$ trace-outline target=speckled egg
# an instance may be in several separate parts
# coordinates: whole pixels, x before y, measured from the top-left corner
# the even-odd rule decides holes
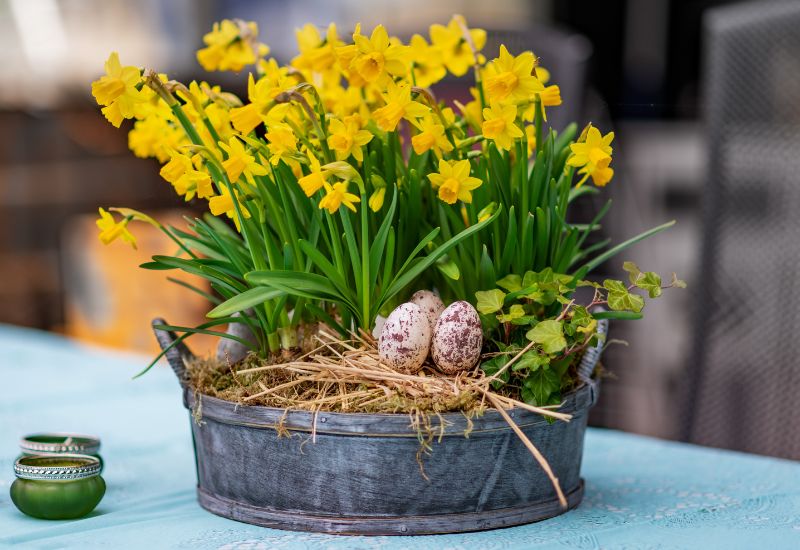
[[[378,345],[378,349],[381,362],[385,365],[400,372],[411,374],[418,372],[422,366],[429,352],[431,339],[431,329],[427,317],[420,307],[412,303],[404,303],[397,307],[387,318],[382,329]]]
[[[431,349],[432,357],[438,368],[446,374],[452,374],[474,368],[480,357],[483,341],[481,322],[477,312],[472,305],[464,301],[457,301],[446,308],[439,317],[434,328]]]
[[[434,329],[436,322],[443,311],[444,311],[445,307],[441,299],[436,294],[429,290],[419,290],[412,295],[410,301],[420,307],[429,320],[431,331]]]

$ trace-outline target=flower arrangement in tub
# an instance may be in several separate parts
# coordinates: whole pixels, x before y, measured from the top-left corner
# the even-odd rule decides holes
[[[633,244],[673,225],[668,222],[614,246],[606,240],[589,239],[609,210],[607,202],[588,224],[570,220],[570,205],[598,192],[612,180],[612,132],[604,133],[592,125],[551,128],[546,113],[562,103],[560,91],[533,52],[485,51],[486,34],[455,15],[447,24],[432,24],[427,37],[416,33],[406,45],[380,25],[369,31],[357,25],[352,33],[342,33],[333,23],[323,30],[308,24],[296,32],[299,54],[284,66],[271,57],[255,23],[229,19],[213,25],[196,57],[206,71],[235,71],[248,81],[243,99],[207,82],[178,82],[161,73],[123,64],[113,52],[91,90],[104,115],[116,128],[130,118],[129,145],[136,156],[158,160],[161,176],[186,201],[207,206],[208,212],[181,228],[166,226],[144,213],[124,208],[100,209],[100,240],[137,244],[129,226],[134,222],[150,223],[176,243],[176,253],[154,257],[141,267],[157,270],[181,270],[207,280],[210,290],[181,283],[212,302],[207,322],[195,327],[161,326],[180,334],[177,343],[196,333],[216,334],[244,350],[268,360],[296,349],[315,323],[323,323],[342,335],[373,332],[377,320],[386,317],[377,342],[382,361],[400,371],[416,372],[429,355],[444,374],[482,367],[498,391],[520,392],[526,402],[538,405],[557,403],[583,350],[598,343],[597,320],[604,318],[639,319],[644,303],[640,290],[656,298],[664,287],[683,285],[677,278],[663,285],[659,276],[626,264],[630,282],[586,280],[591,270]],[[435,96],[436,84],[446,77],[462,78],[471,73],[470,101],[442,101]],[[579,305],[573,295],[578,285],[594,286],[592,299]]]

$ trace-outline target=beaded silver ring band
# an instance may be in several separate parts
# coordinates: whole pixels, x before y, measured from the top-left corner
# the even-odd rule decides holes
[[[66,453],[90,455],[98,454],[100,447],[100,439],[91,436],[68,434],[57,434],[36,434],[28,436],[20,440],[19,446],[23,453],[32,454],[56,454],[60,455]],[[43,441],[38,441],[35,439],[46,437],[51,438],[54,436],[63,436],[65,440],[61,442]]]
[[[52,481],[86,479],[98,475],[101,470],[101,463],[96,457],[79,454],[63,454],[56,456],[48,456],[42,455],[24,456],[17,459],[14,466],[14,471],[17,478],[32,480]],[[67,466],[57,463],[71,459],[82,464]],[[48,462],[56,464],[48,466]]]

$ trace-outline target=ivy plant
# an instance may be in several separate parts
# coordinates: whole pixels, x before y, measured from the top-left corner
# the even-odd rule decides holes
[[[571,275],[555,273],[550,267],[537,272],[527,271],[522,275],[510,274],[497,281],[498,288],[476,292],[477,306],[491,346],[490,358],[481,364],[486,375],[492,377],[494,387],[519,396],[524,402],[538,406],[560,404],[562,394],[577,382],[576,369],[583,352],[598,343],[603,336],[597,333],[597,321],[601,319],[640,319],[645,305],[645,296],[656,299],[665,288],[686,287],[674,274],[666,286],[655,272],[643,272],[632,262],[625,262],[623,268],[629,275],[629,283],[608,278],[601,283],[577,279]],[[590,302],[578,304],[573,295],[577,286],[590,287],[595,291]]]

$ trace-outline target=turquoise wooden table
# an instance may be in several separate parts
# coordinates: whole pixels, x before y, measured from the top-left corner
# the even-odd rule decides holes
[[[178,383],[168,368],[158,368],[135,382],[130,377],[146,363],[144,357],[86,347],[50,334],[0,326],[0,373],[4,382],[0,389],[0,547],[75,548],[312,549],[423,549],[638,548],[741,548],[800,549],[800,463],[683,445],[598,429],[588,432],[583,470],[587,493],[581,507],[560,517],[532,525],[472,534],[402,538],[380,537],[343,537],[276,531],[222,519],[202,510],[195,502],[195,476],[187,413],[181,406]],[[96,434],[102,438],[108,488],[105,498],[91,516],[80,520],[51,522],[28,518],[15,509],[8,495],[19,436],[38,431],[68,431]]]

